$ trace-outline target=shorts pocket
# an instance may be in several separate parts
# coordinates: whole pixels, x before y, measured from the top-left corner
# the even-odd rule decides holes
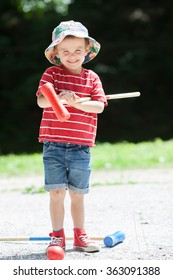
[[[80,146],[79,151],[82,157],[85,158],[90,158],[90,147],[88,146]]]
[[[53,143],[49,142],[50,141],[47,141],[43,142],[43,153],[50,152],[48,151],[54,150],[54,146]]]

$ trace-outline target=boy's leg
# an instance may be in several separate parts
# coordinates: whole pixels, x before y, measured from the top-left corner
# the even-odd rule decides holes
[[[89,238],[84,228],[84,195],[73,192],[70,189],[69,191],[71,199],[71,212],[73,220],[74,228],[74,249],[81,251],[88,252],[95,252],[100,251],[100,246]]]
[[[53,231],[49,234],[51,238],[51,241],[49,245],[46,250],[46,254],[48,249],[51,246],[59,246],[65,249],[65,235],[63,227],[64,221],[64,201],[66,193],[66,190],[62,189],[64,190],[51,190],[50,193],[50,214]]]
[[[66,190],[62,189],[64,190],[51,190],[50,193],[50,215],[51,219],[52,227],[54,231],[58,231],[63,228],[64,218],[64,201],[66,193]]]
[[[69,189],[69,193],[71,198],[71,213],[73,221],[74,227],[75,228],[79,228],[83,229],[84,227],[84,196],[83,194],[79,194],[75,193],[70,190]]]

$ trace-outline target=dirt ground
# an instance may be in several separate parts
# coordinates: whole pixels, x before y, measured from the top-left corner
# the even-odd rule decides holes
[[[102,241],[98,241],[101,247],[101,252],[97,253],[81,253],[73,251],[73,241],[67,241],[65,260],[80,259],[90,260],[94,259],[103,260],[107,259],[126,260],[173,260],[173,170],[169,169],[123,170],[109,170],[93,172],[91,179],[92,186],[90,193],[86,197],[86,228],[89,235],[102,237],[120,230],[124,232],[126,237],[124,242],[112,248],[106,248]],[[16,178],[0,178],[0,237],[43,236],[47,236],[51,229],[49,214],[49,197],[48,193],[26,193],[25,190],[29,187],[36,189],[40,188],[43,184],[43,179],[41,175],[40,177]],[[32,242],[10,241],[4,242],[0,241],[0,260],[46,260],[45,252],[48,242]],[[73,227],[69,208],[70,200],[67,192],[65,203],[66,212],[65,221],[65,228],[66,236],[72,236],[73,232]]]

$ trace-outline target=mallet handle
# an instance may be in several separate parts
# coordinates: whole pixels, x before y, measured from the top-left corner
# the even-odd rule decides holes
[[[131,92],[127,93],[123,93],[117,94],[106,95],[106,99],[108,100],[115,99],[120,99],[127,98],[138,97],[140,96],[140,92]],[[91,99],[91,97],[85,97],[81,98],[75,102],[83,102],[90,101]],[[60,101],[64,104],[66,104],[66,100],[62,100]]]
[[[10,242],[17,241],[15,242],[26,241],[49,241],[52,239],[48,236],[34,236],[28,237],[22,236],[24,237],[0,237],[0,242]],[[93,236],[95,237],[91,237],[91,239],[96,240],[102,240],[102,242],[104,238],[103,237],[99,237]],[[66,237],[66,240],[73,240],[73,237]]]
[[[106,95],[107,100],[112,99],[121,99],[126,98],[139,97],[140,96],[140,92],[130,92],[128,93],[122,93],[116,94]]]

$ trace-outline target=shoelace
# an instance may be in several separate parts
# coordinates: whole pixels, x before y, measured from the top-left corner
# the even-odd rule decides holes
[[[79,239],[81,239],[82,242],[86,244],[89,242],[91,242],[90,238],[86,235],[81,235],[80,234]]]
[[[63,237],[57,237],[53,236],[51,241],[50,244],[55,245],[55,244],[59,246],[61,246],[62,240],[63,242]]]

